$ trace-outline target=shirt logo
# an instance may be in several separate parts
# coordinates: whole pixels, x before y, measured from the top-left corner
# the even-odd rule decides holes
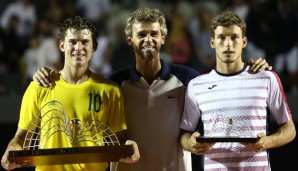
[[[168,99],[172,99],[176,97],[172,95],[168,95],[167,99],[168,97]]]
[[[208,87],[208,89],[212,89],[218,85],[213,85],[210,87]]]

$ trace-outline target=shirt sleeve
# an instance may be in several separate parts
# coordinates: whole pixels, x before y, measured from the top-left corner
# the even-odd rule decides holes
[[[26,130],[28,130],[31,122],[34,118],[36,114],[38,114],[39,109],[38,104],[38,86],[35,82],[31,82],[27,89],[26,90],[23,96],[21,105],[20,114],[18,125],[19,128]]]
[[[194,87],[192,86],[192,82],[190,82],[186,90],[185,99],[184,109],[182,119],[180,124],[180,128],[189,131],[195,131],[197,125],[201,114],[195,98]]]
[[[270,75],[269,90],[268,104],[270,112],[273,116],[277,123],[280,124],[284,123],[293,118],[292,117],[292,116],[288,105],[286,100],[286,96],[280,79],[276,73],[272,71]]]

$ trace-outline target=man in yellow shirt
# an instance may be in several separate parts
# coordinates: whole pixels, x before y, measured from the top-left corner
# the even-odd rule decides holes
[[[37,117],[42,118],[41,125],[47,129],[41,131],[41,135],[45,135],[50,129],[58,129],[52,135],[48,136],[45,141],[40,140],[40,148],[80,147],[101,145],[95,141],[77,140],[72,139],[65,130],[57,128],[57,119],[51,116],[45,115],[40,110],[49,105],[56,105],[61,103],[67,115],[66,120],[73,121],[78,121],[83,124],[99,121],[108,126],[115,132],[118,138],[122,141],[126,139],[123,131],[127,129],[124,116],[123,98],[119,88],[115,83],[93,73],[89,69],[89,62],[93,53],[96,49],[97,45],[96,38],[96,29],[88,19],[78,17],[65,19],[60,25],[60,31],[59,36],[60,40],[59,45],[60,50],[64,53],[65,59],[64,67],[60,72],[60,77],[55,82],[55,86],[51,88],[40,87],[36,82],[31,82],[23,97],[20,114],[17,132],[8,145],[7,149],[4,154],[1,161],[2,166],[7,170],[22,167],[21,163],[8,162],[8,152],[12,150],[21,150],[26,135],[32,121]],[[105,171],[108,167],[108,163],[83,163],[81,164],[53,165],[45,166],[37,166],[35,170],[90,170]],[[134,154],[130,157],[119,160],[126,163],[135,163],[140,157],[137,145],[134,141],[128,140],[125,144],[132,144],[134,148]]]

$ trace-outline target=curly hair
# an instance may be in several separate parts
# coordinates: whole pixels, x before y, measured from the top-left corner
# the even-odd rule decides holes
[[[168,31],[167,30],[166,24],[166,20],[163,13],[158,10],[159,9],[145,8],[141,8],[134,11],[127,20],[127,24],[125,30],[126,37],[131,37],[132,35],[132,28],[133,24],[138,23],[148,22],[150,23],[159,22],[161,27],[161,34],[164,36],[166,36]]]
[[[66,33],[68,29],[73,29],[76,31],[80,30],[87,29],[91,32],[91,36],[92,38],[93,44],[96,44],[97,34],[96,28],[95,27],[91,21],[85,18],[79,17],[81,16],[77,16],[73,18],[68,18],[63,21],[63,22],[58,24],[60,28],[59,29],[59,34],[58,32],[59,39],[63,41],[65,39]]]
[[[242,36],[244,37],[246,33],[246,25],[245,21],[234,13],[230,11],[225,11],[218,14],[213,20],[212,18],[211,25],[211,36],[214,37],[214,30],[219,26],[228,27],[234,25],[239,26],[242,31]]]

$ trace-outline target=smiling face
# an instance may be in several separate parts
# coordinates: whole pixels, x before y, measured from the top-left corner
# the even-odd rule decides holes
[[[242,53],[242,49],[246,47],[247,43],[247,37],[243,37],[241,28],[239,26],[233,25],[228,27],[218,26],[214,31],[214,35],[211,39],[210,43],[212,48],[214,48],[216,53],[216,62],[219,63],[227,63],[225,64],[234,63],[242,63],[241,55]]]
[[[76,67],[74,68],[83,67],[88,67],[88,64],[91,58],[93,51],[95,50],[93,44],[91,34],[91,32],[87,29],[79,30],[69,29],[66,31],[66,35],[64,39],[65,40],[60,41],[59,47],[62,52],[64,52],[65,58],[65,66]]]
[[[158,57],[159,57],[159,53],[162,45],[164,44],[165,38],[161,33],[161,27],[159,23],[157,22],[152,22],[154,23],[148,22],[139,22],[132,25],[132,35],[131,37],[127,37],[128,44],[133,47],[134,50],[137,57],[138,58],[142,60],[148,59],[152,59]]]

